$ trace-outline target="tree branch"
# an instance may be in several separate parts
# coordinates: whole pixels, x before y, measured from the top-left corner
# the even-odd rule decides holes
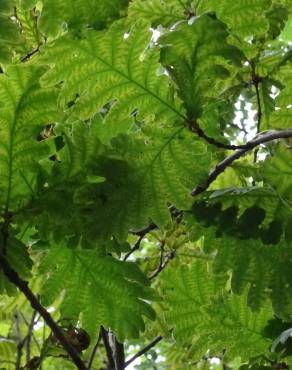
[[[196,121],[188,121],[190,130],[195,133],[200,137],[210,144],[222,149],[231,150],[236,150],[245,148],[246,144],[239,145],[227,144],[220,142],[213,138],[205,134],[205,132],[204,132]]]
[[[159,265],[155,271],[149,276],[150,281],[151,280],[158,276],[166,267],[171,260],[175,257],[175,251],[171,251],[167,253],[165,258],[163,261],[161,258]]]
[[[112,347],[112,351],[114,359],[115,365],[115,370],[124,370],[125,368],[125,359],[124,348],[124,344],[119,342],[114,334],[112,334],[113,336]]]
[[[71,358],[73,362],[79,370],[87,370],[84,364],[75,348],[70,344],[62,331],[53,319],[49,313],[40,303],[37,298],[30,289],[27,282],[22,279],[18,274],[11,266],[3,254],[0,254],[0,266],[3,272],[10,282],[14,284],[26,297],[29,301],[33,309],[34,309],[42,316],[46,323],[50,328],[65,350]]]
[[[87,366],[88,370],[90,370],[93,364],[94,358],[98,349],[99,344],[101,339],[101,332],[99,332],[99,335],[96,343],[93,349],[92,350],[91,354],[88,361],[88,365]]]
[[[157,226],[153,223],[150,224],[150,225],[141,230],[137,231],[129,231],[133,234],[139,236],[139,237],[134,245],[130,251],[125,255],[123,260],[126,261],[135,251],[139,249],[141,243],[146,234],[153,230],[157,229]]]
[[[29,332],[30,328],[30,325],[32,325],[31,334],[31,336],[35,343],[39,351],[41,351],[41,349],[40,345],[36,339],[33,332],[33,326],[36,325],[40,317],[40,315],[32,324],[32,321],[29,323],[26,319],[22,312],[20,310],[20,314],[28,329]],[[36,312],[35,310],[34,312]]]
[[[164,338],[161,336],[157,336],[154,340],[149,343],[149,344],[139,351],[132,357],[127,361],[125,363],[125,368],[138,358],[145,354],[146,353],[158,343]]]
[[[123,260],[126,261],[135,251],[139,249],[141,243],[145,235],[141,235],[137,240],[134,245],[128,253],[124,256]]]
[[[224,172],[227,167],[231,166],[233,162],[241,157],[254,148],[264,143],[275,140],[283,138],[287,138],[292,137],[292,129],[286,129],[288,130],[276,131],[271,131],[264,134],[257,135],[255,138],[250,141],[241,149],[236,150],[233,154],[227,157],[222,161],[217,164],[215,168],[211,171],[208,177],[204,183],[198,186],[192,190],[191,194],[194,196],[198,195],[204,192],[217,178],[222,172]]]
[[[153,223],[151,223],[151,224],[144,228],[144,229],[137,231],[130,230],[130,234],[131,233],[138,236],[142,236],[142,235],[144,236],[151,231],[156,229],[159,227]]]
[[[175,250],[172,250],[164,254],[165,251],[164,250],[165,241],[163,239],[160,243],[160,259],[159,264],[155,271],[149,276],[150,281],[151,280],[158,276],[164,269],[168,264],[175,256]]]
[[[106,367],[110,370],[114,370],[115,368],[115,362],[113,356],[111,347],[109,341],[108,333],[106,329],[103,327],[101,327],[101,337],[102,337],[106,352],[108,361],[108,366]]]
[[[29,60],[33,55],[39,52],[40,44],[39,46],[31,51],[21,58],[21,62],[25,62]]]

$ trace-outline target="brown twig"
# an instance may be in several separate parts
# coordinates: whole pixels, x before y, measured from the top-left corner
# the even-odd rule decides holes
[[[39,52],[40,44],[39,46],[28,53],[20,59],[22,61],[20,62],[25,62],[29,60],[33,55]]]
[[[141,243],[145,235],[141,235],[135,243],[134,245],[129,252],[125,255],[123,260],[126,261],[135,251],[139,249]]]
[[[47,310],[42,306],[37,298],[33,293],[29,287],[27,282],[21,278],[15,270],[11,266],[4,255],[0,253],[0,266],[3,272],[10,282],[14,284],[26,297],[29,301],[33,309],[34,309],[42,316],[46,323],[50,328],[65,350],[71,358],[73,362],[79,370],[87,370],[77,351],[75,349],[69,342],[62,331],[53,319]]]
[[[37,324],[37,323],[39,319],[38,317],[33,323],[31,320],[30,324],[26,319],[24,315],[23,315],[21,311],[20,314],[23,320],[28,328],[28,333],[29,331],[30,325],[32,325],[32,327]],[[35,343],[39,351],[41,351],[41,349],[40,345],[36,339],[33,333],[33,331],[31,331],[31,336]]]
[[[92,351],[89,358],[87,366],[88,370],[90,370],[93,364],[94,359],[98,349],[100,343],[101,337],[101,332],[99,332],[99,335],[96,343],[92,350]]]
[[[132,248],[131,249],[124,257],[123,260],[125,261],[137,250],[138,250],[143,239],[148,232],[149,228],[148,228],[138,234],[135,235],[140,235],[139,237]]]
[[[190,193],[194,196],[198,195],[204,192],[217,178],[220,174],[224,172],[226,168],[230,166],[233,162],[241,157],[254,148],[264,143],[275,140],[283,138],[287,138],[292,137],[292,129],[286,129],[288,130],[276,131],[271,131],[265,134],[258,135],[253,139],[247,143],[243,149],[238,149],[231,155],[227,157],[222,161],[217,164],[215,168],[211,171],[208,177],[204,183],[200,185],[193,189],[194,190]]]
[[[150,225],[141,230],[137,231],[129,231],[133,234],[139,236],[139,237],[129,252],[125,255],[123,260],[125,261],[137,250],[138,250],[143,239],[146,235],[147,234],[153,230],[157,229],[157,225],[156,225],[153,223],[150,224]]]
[[[239,145],[227,144],[220,142],[213,138],[206,135],[204,131],[202,129],[197,122],[198,121],[192,120],[194,121],[188,121],[190,130],[195,133],[200,137],[210,144],[222,149],[231,150],[235,150],[242,149],[246,147],[246,144]]]
[[[164,338],[161,336],[157,336],[154,340],[149,343],[149,344],[139,351],[132,357],[127,361],[125,363],[125,367],[129,366],[132,362],[146,353],[158,343]]]
[[[165,255],[165,258],[163,258],[164,253],[162,251],[161,254],[160,262],[157,268],[149,277],[150,281],[151,280],[158,276],[166,267],[170,261],[171,260],[175,257],[175,251],[173,250],[169,252]]]
[[[107,356],[108,362],[108,369],[115,369],[115,362],[113,356],[111,347],[109,341],[108,331],[103,327],[101,327],[101,335],[105,348]]]
[[[142,235],[144,236],[151,231],[156,229],[159,227],[153,223],[151,223],[151,224],[144,228],[144,229],[136,231],[130,230],[130,233],[138,236],[142,236]]]

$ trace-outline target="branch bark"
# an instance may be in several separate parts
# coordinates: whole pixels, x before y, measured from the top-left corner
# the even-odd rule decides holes
[[[108,361],[107,369],[110,370],[115,370],[115,363],[112,352],[110,344],[107,330],[103,327],[101,327],[101,337],[102,337],[106,352]]]
[[[196,121],[189,121],[189,127],[191,131],[195,133],[200,137],[210,144],[222,149],[231,150],[236,150],[245,148],[246,144],[239,145],[227,144],[220,142],[213,138],[206,135],[204,131],[201,128]]]
[[[274,140],[292,137],[292,129],[286,129],[288,130],[276,131],[271,131],[265,134],[258,135],[253,139],[246,144],[245,144],[244,148],[236,150],[234,153],[227,157],[222,161],[217,164],[215,168],[211,171],[208,177],[204,183],[198,186],[192,190],[191,194],[194,196],[198,195],[204,192],[217,178],[220,174],[224,172],[227,167],[231,166],[234,161],[238,159],[244,155],[249,151],[260,145]]]
[[[128,253],[124,256],[123,260],[126,261],[135,251],[139,249],[141,243],[145,235],[144,233],[144,235],[140,235],[138,239],[135,243],[134,245]]]
[[[14,284],[26,297],[29,301],[33,309],[34,309],[42,316],[46,323],[50,328],[65,350],[71,358],[73,362],[79,370],[88,370],[84,364],[75,348],[70,344],[62,331],[53,319],[47,310],[42,306],[37,298],[30,289],[27,282],[21,278],[15,270],[11,266],[3,254],[0,254],[0,266],[3,272],[10,282]]]
[[[115,366],[115,370],[124,370],[125,368],[125,359],[124,348],[124,344],[119,342],[115,336],[113,334],[113,346],[112,350],[114,357]]]

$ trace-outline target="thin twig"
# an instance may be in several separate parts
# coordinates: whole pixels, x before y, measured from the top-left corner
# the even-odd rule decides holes
[[[88,370],[90,370],[93,364],[94,359],[98,349],[101,338],[101,332],[99,332],[99,335],[96,343],[92,350],[92,351],[89,358],[87,366]]]
[[[106,352],[108,361],[108,368],[111,369],[115,369],[115,362],[113,356],[111,347],[109,343],[108,331],[103,327],[101,327],[101,337],[102,337]]]
[[[139,249],[141,243],[145,235],[141,235],[137,240],[134,245],[128,253],[124,256],[123,260],[126,261],[135,251]]]
[[[26,338],[26,345],[25,343],[26,351],[26,362],[29,362],[30,360],[30,351],[31,339],[33,335],[33,331],[35,323],[35,319],[37,312],[38,311],[34,310],[32,315],[31,320],[28,326],[28,330]]]
[[[137,250],[138,250],[143,239],[146,235],[148,233],[152,231],[153,230],[157,229],[157,226],[153,223],[150,224],[150,225],[143,229],[138,231],[131,231],[132,234],[139,236],[139,237],[129,252],[125,255],[123,260],[125,261]]]
[[[31,51],[21,58],[21,62],[25,62],[29,60],[33,55],[39,52],[40,44],[39,46]]]
[[[256,133],[258,134],[259,133],[261,129],[262,109],[260,95],[260,88],[261,78],[258,76],[257,75],[255,70],[255,66],[252,62],[252,78],[253,84],[255,87],[256,96],[257,106],[257,129]],[[256,149],[254,153],[254,163],[258,162],[257,161],[258,149]]]
[[[158,343],[164,338],[161,336],[157,336],[154,340],[149,343],[149,344],[139,351],[132,357],[127,361],[125,363],[125,367],[129,366],[132,362],[146,353]]]
[[[63,332],[56,323],[51,316],[47,310],[42,306],[37,298],[34,294],[29,287],[27,282],[21,278],[15,270],[11,266],[4,255],[0,253],[0,266],[3,272],[10,282],[14,284],[26,297],[29,301],[33,309],[34,309],[43,317],[45,321],[61,344],[65,350],[71,358],[73,362],[79,370],[87,370],[77,351],[75,349],[70,343],[65,336]]]
[[[24,343],[24,342],[21,337],[20,326],[19,319],[19,315],[17,311],[16,311],[14,315],[15,320],[15,324],[17,341],[17,350],[16,357],[15,370],[19,370],[21,365],[22,351]]]
[[[149,277],[150,281],[151,280],[158,276],[166,267],[170,261],[171,260],[175,257],[175,252],[174,250],[167,253],[164,259],[163,258],[163,257],[160,258],[160,262],[157,268]],[[163,254],[160,255],[163,256]]]
[[[39,351],[41,351],[41,349],[40,345],[35,337],[32,330],[31,334],[32,336],[32,338],[34,341]],[[29,327],[30,323],[26,320],[25,316],[24,316],[21,311],[20,314],[23,320],[29,329]],[[33,326],[36,325],[39,320],[40,316],[35,320],[34,319]]]
[[[237,150],[231,155],[227,157],[222,161],[217,164],[215,168],[211,171],[208,177],[204,183],[200,185],[193,189],[194,190],[190,193],[194,196],[198,195],[204,192],[217,178],[220,174],[224,172],[227,167],[231,166],[234,161],[238,159],[257,146],[267,142],[283,138],[287,138],[292,137],[292,129],[286,129],[288,130],[276,131],[271,131],[265,134],[258,135],[253,139],[246,144],[244,149]]]
[[[156,229],[159,227],[153,223],[151,223],[151,224],[144,228],[144,229],[137,231],[130,230],[130,233],[138,236],[142,236],[142,235],[144,236],[151,231]]]
[[[241,126],[238,125],[234,123],[230,123],[228,124],[231,128],[232,127],[238,130],[243,132],[246,137],[248,134],[248,132],[243,125]]]
[[[196,121],[192,120],[194,121],[188,121],[189,127],[191,131],[195,133],[200,137],[210,144],[222,149],[231,150],[235,150],[242,149],[246,147],[246,144],[239,145],[227,144],[220,142],[213,138],[205,134],[205,133]]]

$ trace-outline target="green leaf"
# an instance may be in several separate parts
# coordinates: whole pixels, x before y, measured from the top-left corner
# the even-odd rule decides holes
[[[292,167],[291,163],[292,155],[290,147],[290,142],[288,138],[285,146],[285,140],[283,145],[279,145],[275,148],[274,155],[270,157],[268,157],[262,165],[260,170],[262,175],[266,182],[275,188],[277,192],[281,196],[285,196],[291,199],[292,179]]]
[[[99,29],[104,28],[107,24],[120,16],[120,14],[127,5],[129,0],[101,0],[97,1],[91,0],[79,0],[72,2],[64,0],[61,1],[57,0],[42,0],[43,4],[40,21],[40,27],[44,33],[50,36],[55,36],[68,28],[74,32],[78,32],[81,27],[87,27]]]
[[[61,246],[52,248],[42,263],[39,270],[41,274],[49,274],[41,291],[42,301],[45,306],[51,305],[63,290],[65,294],[61,309],[63,319],[75,321],[80,316],[84,328],[94,338],[100,325],[113,329],[120,339],[138,337],[139,331],[144,330],[143,316],[153,319],[155,315],[148,302],[155,298],[152,292],[148,287],[149,283],[144,275],[134,263],[118,261],[110,257],[101,257],[93,250],[85,250],[71,249]]]
[[[20,276],[25,279],[29,279],[31,276],[32,261],[30,257],[26,246],[18,240],[11,236],[8,240],[6,250],[7,248],[7,253],[6,257],[13,269],[17,271]],[[9,281],[5,275],[1,271],[0,278],[0,294],[6,294],[11,296],[16,294],[16,289],[14,285]],[[1,237],[1,239],[1,245],[3,242]]]
[[[37,171],[37,166],[38,162],[49,154],[49,151],[45,141],[37,142],[37,137],[44,125],[55,121],[59,119],[60,115],[57,110],[56,105],[57,94],[54,89],[40,88],[39,83],[39,79],[43,72],[43,68],[17,65],[9,68],[6,74],[0,75],[0,100],[2,104],[0,108],[0,130],[1,134],[0,143],[0,170],[2,174],[0,178],[0,204],[8,209],[15,209],[21,207],[33,196]]]
[[[207,174],[211,158],[204,143],[194,138],[193,134],[181,127],[166,127],[163,135],[159,135],[159,128],[149,126],[135,135],[118,137],[112,143],[112,148],[104,151],[98,157],[99,143],[94,136],[94,125],[87,132],[81,125],[73,137],[73,143],[68,136],[67,145],[60,152],[61,163],[56,163],[51,177],[47,178],[45,182],[46,186],[40,189],[41,194],[31,206],[30,216],[39,214],[38,218],[39,230],[43,236],[50,232],[54,232],[56,240],[60,240],[60,235],[64,234],[72,236],[78,229],[83,241],[87,240],[93,242],[100,239],[106,240],[113,235],[120,240],[125,240],[129,229],[139,230],[149,223],[150,218],[163,228],[170,220],[170,213],[167,205],[172,204],[181,209],[189,209],[192,203],[191,190],[194,184],[203,180]],[[101,177],[106,180],[100,183],[84,182],[84,173]]]
[[[228,32],[224,24],[206,14],[195,19],[191,24],[184,22],[180,24],[173,30],[160,38],[159,42],[163,46],[162,61],[167,68],[168,72],[177,84],[180,96],[183,101],[188,113],[188,117],[192,119],[200,117],[204,108],[208,106],[211,102],[226,91],[229,87],[231,83],[239,83],[234,81],[237,70],[241,63],[242,52],[227,43]]]
[[[198,1],[198,6],[197,10],[200,14],[209,11],[214,11],[219,19],[228,25],[232,33],[234,33],[242,37],[246,37],[265,34],[268,30],[269,26],[268,20],[265,16],[265,10],[267,10],[271,4],[271,0],[240,0],[236,1],[228,0],[222,1],[209,0],[205,1]]]
[[[160,25],[170,25],[185,18],[187,16],[186,11],[187,10],[189,1],[186,0],[179,2],[175,0],[168,1],[162,0],[135,0],[130,3],[128,12],[128,16],[130,20],[135,21],[138,19],[144,19],[151,23],[151,24],[155,26]]]
[[[117,130],[124,121],[128,122],[128,128],[132,125],[131,113],[138,112],[137,119],[150,119],[154,117],[158,120],[167,121],[178,120],[182,121],[184,117],[180,107],[180,103],[174,99],[173,95],[169,89],[169,83],[167,77],[159,72],[160,65],[158,61],[159,55],[155,50],[147,50],[150,39],[149,25],[139,23],[128,30],[122,22],[116,22],[106,34],[93,31],[89,32],[85,40],[71,40],[64,38],[57,41],[51,48],[47,49],[45,60],[54,67],[46,73],[42,80],[45,85],[54,85],[63,81],[61,93],[61,100],[63,107],[71,100],[75,101],[77,93],[77,100],[73,107],[73,111],[82,119],[88,119],[102,109],[106,104],[110,103],[110,112],[106,115],[106,120],[115,123]],[[129,31],[128,37],[124,38],[127,31]],[[64,60],[62,64],[58,63],[60,59]]]
[[[174,337],[182,344],[191,343],[189,354],[197,360],[209,350],[212,356],[220,355],[224,349],[228,349],[226,355],[231,358],[239,356],[244,359],[267,351],[272,341],[264,336],[264,330],[269,320],[273,317],[271,308],[268,303],[260,312],[253,313],[247,306],[246,293],[239,297],[226,292],[223,275],[213,276],[212,267],[204,261],[196,261],[187,266],[182,265],[178,267],[170,268],[163,273],[162,286],[166,311],[166,317],[169,324],[174,326]]]

